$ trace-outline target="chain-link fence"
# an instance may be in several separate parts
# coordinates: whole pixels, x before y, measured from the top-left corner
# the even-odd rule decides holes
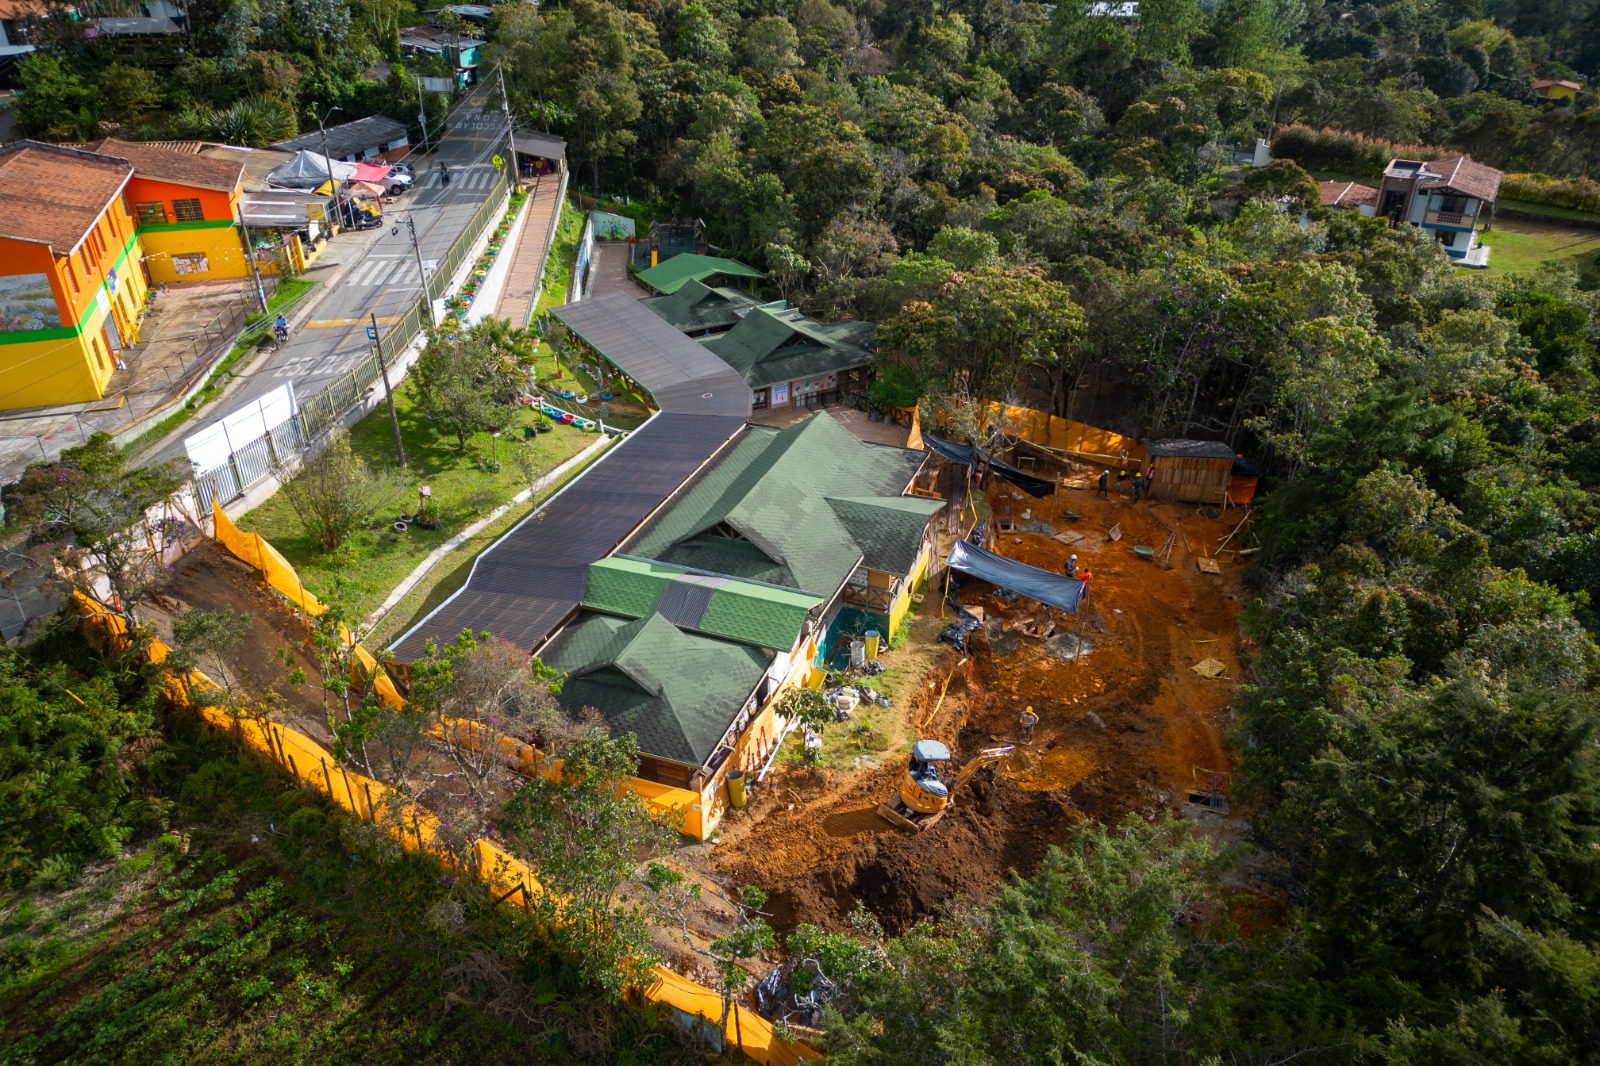
[[[209,511],[214,500],[225,505],[271,474],[275,467],[298,457],[320,440],[380,378],[381,368],[376,353],[370,353],[347,372],[311,396],[299,397],[295,416],[264,435],[246,442],[228,441],[230,453],[226,461],[194,477],[194,491],[202,510]],[[453,277],[486,229],[505,211],[504,201],[493,195],[478,208],[428,281],[428,297],[438,299],[448,292]],[[385,350],[394,357],[421,334],[429,322],[427,303],[420,299],[384,332]],[[390,380],[397,386],[401,378],[397,375]]]

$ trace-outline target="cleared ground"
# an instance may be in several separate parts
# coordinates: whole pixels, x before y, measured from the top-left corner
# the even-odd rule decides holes
[[[1187,505],[1095,499],[1084,475],[1042,502],[1001,487],[990,494],[997,514],[1010,509],[1018,528],[998,536],[993,550],[1059,573],[1071,551],[1095,578],[1078,616],[1052,612],[1056,630],[1045,639],[1018,631],[1046,622],[1047,609],[1031,600],[1004,601],[976,582],[962,596],[963,605],[983,607],[988,622],[963,655],[946,646],[925,654],[941,628],[939,590],[930,588],[910,634],[928,661],[925,673],[905,685],[896,702],[897,722],[881,724],[884,748],[857,768],[823,769],[780,765],[746,811],[730,814],[710,862],[729,881],[758,884],[770,893],[774,924],[786,931],[802,921],[840,929],[858,898],[893,931],[964,896],[987,896],[1014,870],[1025,874],[1081,818],[1115,821],[1131,810],[1152,816],[1163,807],[1195,811],[1184,802],[1196,784],[1226,790],[1230,759],[1222,737],[1238,671],[1238,556],[1224,556],[1221,575],[1202,574],[1194,564],[1244,518],[1237,509],[1209,519]],[[891,827],[876,814],[876,805],[896,792],[904,769],[904,747],[917,736],[944,740],[962,761],[985,746],[1017,740],[1020,711],[1030,704],[1041,718],[1031,743],[998,767],[978,772],[944,821],[915,836]],[[1176,530],[1170,568],[1134,555],[1134,544],[1161,549]],[[1208,657],[1223,664],[1223,676],[1207,680],[1191,668]],[[848,743],[848,723],[828,727],[824,744]],[[1074,546],[1054,538],[1068,532],[1083,536]],[[1124,535],[1114,543],[1105,534],[1117,523]]]

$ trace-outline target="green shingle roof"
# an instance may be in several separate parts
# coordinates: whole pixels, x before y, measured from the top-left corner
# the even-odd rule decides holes
[[[629,556],[614,556],[590,565],[583,607],[636,619],[656,612],[680,628],[755,646],[787,652],[797,644],[810,611],[821,604],[821,598],[794,591],[710,574],[692,573],[682,567]]]
[[[864,443],[824,412],[783,430],[752,426],[730,452],[708,469],[626,547],[628,554],[799,590],[824,599],[833,596],[863,558],[875,569],[903,560],[913,525],[918,543],[927,519],[942,506],[940,501],[902,499],[901,495],[925,453]]]
[[[764,278],[764,273],[737,261],[725,258],[684,253],[672,257],[640,273],[638,279],[657,292],[671,295],[690,280],[700,281],[719,275],[731,277]]]
[[[868,364],[874,359],[869,346],[876,328],[871,323],[854,321],[826,324],[807,318],[794,309],[766,305],[750,309],[728,332],[702,342],[738,372],[753,389],[838,372]]]
[[[711,287],[691,278],[670,295],[652,297],[641,301],[649,309],[677,329],[692,333],[721,330],[735,325],[749,309],[763,305],[763,301],[739,290],[725,287]],[[768,306],[787,307],[784,301],[776,301]]]
[[[697,767],[707,761],[773,660],[772,654],[752,647],[688,633],[655,613],[633,620],[586,612],[556,635],[542,657],[546,664],[568,675],[558,698],[564,709],[575,714],[593,707],[615,734],[635,733],[643,753]]]

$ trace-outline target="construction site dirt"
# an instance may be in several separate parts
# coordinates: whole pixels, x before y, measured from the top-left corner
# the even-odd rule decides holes
[[[898,695],[906,736],[939,739],[952,747],[956,765],[996,742],[1018,744],[1011,758],[980,771],[956,796],[954,810],[920,834],[895,828],[877,814],[876,805],[896,794],[905,771],[905,752],[885,752],[877,764],[860,770],[780,768],[757,790],[747,810],[730,814],[713,855],[715,870],[735,883],[754,883],[768,891],[773,924],[784,932],[803,922],[841,930],[859,900],[891,933],[960,901],[987,898],[1014,872],[1026,874],[1084,818],[1113,823],[1130,813],[1149,818],[1166,809],[1198,814],[1187,800],[1197,791],[1225,805],[1231,759],[1224,738],[1239,662],[1239,555],[1224,555],[1215,574],[1200,569],[1246,515],[1172,503],[1095,497],[1094,470],[1080,469],[1065,475],[1054,496],[1035,500],[1001,481],[989,486],[990,550],[1058,574],[1076,553],[1079,570],[1093,576],[1078,614],[1068,614],[974,581],[954,593],[963,607],[981,609],[983,626],[967,638],[965,654],[943,647],[926,675]],[[941,578],[929,589],[912,628],[911,642],[933,641],[953,616]],[[1028,706],[1040,717],[1030,741],[1022,742],[1020,716]]]

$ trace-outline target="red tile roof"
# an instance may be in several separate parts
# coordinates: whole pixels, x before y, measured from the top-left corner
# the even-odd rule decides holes
[[[1555,87],[1562,87],[1581,92],[1583,85],[1569,80],[1553,79],[1542,79],[1534,81],[1532,86],[1535,91]]]
[[[1325,207],[1358,208],[1364,205],[1376,205],[1379,190],[1353,182],[1324,181],[1319,183],[1320,203]]]
[[[176,142],[132,142],[111,138],[103,138],[85,145],[86,149],[103,155],[127,160],[133,164],[136,176],[202,188],[231,192],[239,185],[243,171],[243,163],[199,155],[197,142],[186,142],[196,146],[187,151],[165,146]]]
[[[1420,178],[1417,189],[1446,189],[1490,203],[1495,201],[1504,176],[1503,172],[1476,162],[1464,155],[1447,157],[1427,162],[1426,166],[1431,173],[1441,176]]]
[[[21,141],[0,150],[0,236],[47,245],[54,255],[71,254],[122,190],[133,171],[128,161],[31,141]]]

